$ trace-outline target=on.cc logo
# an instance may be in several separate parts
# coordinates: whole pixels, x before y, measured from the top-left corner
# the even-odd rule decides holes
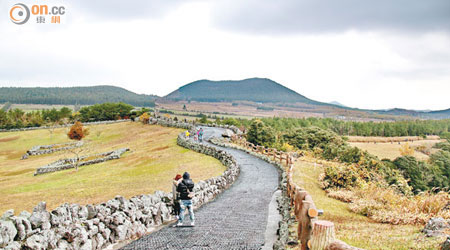
[[[27,6],[21,3],[20,3],[13,5],[10,11],[10,18],[12,22],[19,25],[23,24],[27,22],[30,16],[30,11]]]

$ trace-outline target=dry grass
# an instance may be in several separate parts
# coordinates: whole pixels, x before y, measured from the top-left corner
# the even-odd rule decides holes
[[[90,126],[91,134],[85,139],[90,141],[86,154],[105,152],[120,148],[127,147],[132,149],[120,159],[94,165],[81,167],[78,171],[69,170],[36,176],[32,176],[36,168],[65,157],[74,157],[68,152],[58,152],[50,155],[32,156],[26,160],[19,160],[22,155],[33,146],[68,142],[67,136],[68,128],[55,129],[52,138],[47,130],[36,130],[32,131],[0,133],[0,146],[0,213],[12,208],[19,212],[24,209],[29,211],[39,202],[43,200],[47,202],[49,208],[51,209],[62,203],[66,202],[83,204],[104,202],[118,195],[129,197],[140,194],[149,193],[159,190],[171,191],[171,179],[178,173],[189,171],[195,181],[219,175],[225,170],[224,166],[216,159],[189,150],[176,145],[176,137],[182,130],[174,128],[144,125],[137,123],[128,122],[115,124]],[[97,131],[101,131],[99,137]]]
[[[363,150],[365,150],[381,159],[385,158],[393,160],[400,156],[400,148],[407,143],[408,143],[411,148],[416,148],[422,146],[429,149],[432,154],[437,150],[431,147],[442,140],[436,139],[427,139],[425,140],[418,140],[411,142],[386,142],[388,143],[376,142],[378,143],[370,142],[365,143],[363,142],[350,142],[349,145],[357,147]],[[429,158],[428,155],[418,151],[415,151],[414,154],[415,157],[420,160],[426,160]]]
[[[314,164],[306,161],[296,161],[294,171],[294,181],[300,186],[304,187],[312,196],[316,205],[320,209],[324,209],[324,215],[319,219],[329,220],[335,223],[336,231],[336,237],[354,246],[366,249],[405,249],[438,249],[440,243],[444,241],[445,237],[426,238],[420,231],[423,227],[412,225],[394,225],[379,223],[372,220],[366,217],[355,213],[351,211],[348,204],[332,198],[328,197],[325,191],[321,189],[318,179],[320,174],[323,173],[323,167],[318,163],[314,168]],[[294,234],[296,230],[294,227],[290,229]]]
[[[348,136],[348,142],[362,142],[366,143],[373,142],[382,142],[386,143],[395,142],[417,141],[424,140],[440,140],[440,136],[428,136],[425,138],[423,138],[419,136],[408,136],[392,137],[388,137],[368,136]]]
[[[381,188],[372,184],[360,189],[348,190],[329,190],[328,196],[347,202],[351,202],[350,208],[353,212],[367,216],[376,221],[383,223],[387,223],[395,225],[400,224],[425,225],[431,217],[441,217],[445,219],[450,219],[450,212],[448,209],[450,202],[450,197],[448,193],[442,192],[436,194],[430,193],[424,193],[412,197],[408,197],[398,194],[395,190],[388,188]]]

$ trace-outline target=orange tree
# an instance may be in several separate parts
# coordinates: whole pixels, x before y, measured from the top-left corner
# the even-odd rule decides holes
[[[89,135],[89,130],[88,128],[84,128],[82,123],[78,121],[74,123],[70,129],[70,130],[67,135],[69,139],[73,140],[80,141],[88,135]],[[75,158],[73,164],[75,169],[78,170],[78,168],[80,160],[80,155],[85,149],[86,148],[78,147],[74,147],[73,149],[69,150],[69,151],[75,155]]]

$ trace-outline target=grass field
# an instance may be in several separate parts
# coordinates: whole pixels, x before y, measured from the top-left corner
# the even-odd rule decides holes
[[[325,191],[320,188],[318,180],[319,176],[323,171],[321,165],[317,165],[304,161],[299,160],[295,164],[293,180],[300,186],[305,188],[312,196],[317,208],[324,210],[324,215],[319,219],[328,220],[334,222],[337,238],[344,241],[349,244],[360,248],[377,250],[386,249],[399,249],[403,250],[410,249],[439,249],[439,244],[445,240],[445,237],[426,238],[420,231],[423,227],[406,225],[394,225],[377,223],[364,216],[356,214],[350,211],[346,203],[327,197]],[[296,231],[295,227],[290,230]]]
[[[32,176],[37,168],[64,157],[74,157],[70,153],[60,152],[49,155],[33,156],[26,160],[19,159],[31,146],[68,142],[67,136],[68,128],[56,129],[51,137],[49,130],[37,130],[22,132],[14,132],[0,133],[0,214],[9,209],[14,208],[17,214],[23,210],[30,211],[39,201],[46,201],[50,209],[65,202],[83,204],[104,202],[119,194],[128,198],[139,194],[152,193],[157,190],[171,191],[171,180],[177,173],[190,172],[194,182],[221,174],[226,169],[218,160],[189,150],[176,145],[176,137],[182,130],[174,128],[144,125],[137,123],[127,122],[105,125],[90,126],[90,135],[84,140],[89,141],[87,154],[104,152],[119,148],[128,147],[131,151],[127,153],[120,159],[94,165],[81,167],[78,171],[69,170],[36,176]]]
[[[361,149],[365,150],[381,159],[386,158],[393,160],[401,155],[400,153],[400,149],[404,144],[408,143],[410,147],[424,146],[430,149],[432,154],[437,150],[431,147],[442,140],[436,139],[428,139],[424,140],[419,140],[411,142],[376,142],[378,143],[370,142],[349,142],[350,145],[355,146]],[[415,151],[414,154],[415,157],[420,160],[426,160],[429,158],[428,155],[418,151]]]

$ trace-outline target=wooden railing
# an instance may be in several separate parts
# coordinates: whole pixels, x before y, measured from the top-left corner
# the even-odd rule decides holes
[[[287,194],[290,199],[290,205],[294,212],[295,218],[298,223],[297,235],[301,245],[301,250],[307,250],[311,249],[318,250],[362,250],[348,245],[344,242],[340,241],[335,238],[334,223],[326,220],[319,220],[318,216],[324,213],[323,211],[316,208],[315,204],[311,195],[304,189],[296,184],[295,183],[292,178],[293,172],[293,165],[294,161],[292,156],[288,153],[271,148],[269,148],[258,146],[246,141],[244,137],[232,136],[232,142],[253,152],[262,154],[271,158],[275,161],[278,161],[286,167],[287,181]]]
[[[252,152],[259,153],[268,157],[272,158],[272,160],[289,165],[293,163],[291,155],[285,152],[272,148],[267,148],[262,146],[254,145],[254,144],[247,141],[243,138],[242,137],[233,136],[232,141],[236,144],[240,146],[242,146],[252,151]]]

